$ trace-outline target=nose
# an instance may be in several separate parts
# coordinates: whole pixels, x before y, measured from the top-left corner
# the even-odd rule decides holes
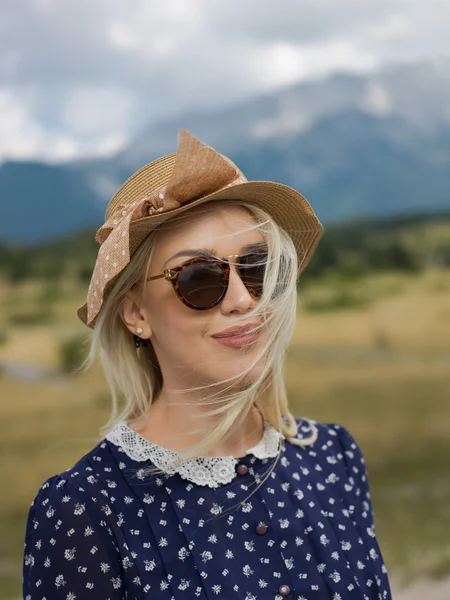
[[[250,310],[255,306],[257,302],[249,293],[236,269],[236,265],[230,264],[230,273],[227,291],[220,305],[221,311],[225,314],[235,313],[244,314]]]

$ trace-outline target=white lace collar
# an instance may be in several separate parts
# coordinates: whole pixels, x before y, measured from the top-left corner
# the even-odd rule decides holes
[[[180,463],[181,453],[163,447],[151,442],[143,437],[125,423],[119,423],[106,435],[106,439],[116,445],[132,459],[139,462],[150,461],[168,475],[178,474],[183,478],[195,484],[215,488],[221,485],[229,483],[236,477],[236,469],[239,459],[232,456],[206,457],[199,457],[184,463]],[[246,452],[246,456],[251,455],[262,460],[277,456],[280,448],[280,441],[285,437],[275,429],[265,420],[265,425],[263,437],[257,444]]]

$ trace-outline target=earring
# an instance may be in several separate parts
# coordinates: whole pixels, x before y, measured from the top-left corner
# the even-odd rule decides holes
[[[132,336],[134,337],[135,347],[138,348],[142,347],[146,347],[149,345],[148,344],[147,340],[142,339],[137,335]],[[137,334],[139,334],[139,335],[143,333],[143,329],[139,326],[136,330]]]
[[[138,336],[134,335],[134,339],[135,347],[138,348],[143,347],[147,347],[148,345],[148,341],[145,339],[139,338]]]

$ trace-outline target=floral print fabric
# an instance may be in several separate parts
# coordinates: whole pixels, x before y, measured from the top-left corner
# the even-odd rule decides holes
[[[120,447],[106,438],[68,471],[50,478],[39,491],[30,509],[27,527],[24,560],[24,599],[29,600],[145,600],[223,599],[228,600],[391,600],[387,573],[376,537],[367,474],[361,450],[351,434],[343,426],[314,422],[319,432],[317,440],[309,447],[298,447],[282,438],[279,457],[261,459],[250,453],[239,459],[233,481],[215,488],[194,484],[178,475],[148,475],[145,468],[149,463],[134,460]],[[298,437],[310,437],[309,423],[300,419]],[[275,462],[275,469],[258,488]]]

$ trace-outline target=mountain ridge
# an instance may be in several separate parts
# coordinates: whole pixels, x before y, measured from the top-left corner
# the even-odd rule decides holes
[[[56,165],[43,164],[36,161],[2,163],[0,167],[0,199],[3,209],[3,218],[0,222],[0,238],[9,242],[32,243],[61,236],[89,226],[101,226],[107,202],[119,186],[135,171],[152,160],[176,150],[176,136],[180,125],[233,159],[249,179],[267,179],[281,182],[297,189],[309,200],[324,224],[358,218],[388,216],[444,210],[450,206],[450,114],[444,100],[450,93],[450,58],[447,71],[438,63],[390,67],[372,75],[336,74],[324,80],[293,85],[275,94],[268,94],[219,111],[194,113],[146,127],[126,149],[109,159],[85,160]]]

